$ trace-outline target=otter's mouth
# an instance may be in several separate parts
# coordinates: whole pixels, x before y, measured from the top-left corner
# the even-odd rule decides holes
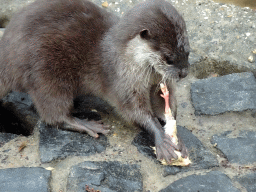
[[[165,82],[171,81],[174,82],[178,82],[184,78],[188,75],[188,70],[189,72],[188,68],[178,69],[174,67],[171,67],[173,68],[167,70],[166,72],[162,74],[162,80],[163,84]]]

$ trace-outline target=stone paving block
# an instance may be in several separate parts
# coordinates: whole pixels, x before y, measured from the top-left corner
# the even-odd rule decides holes
[[[40,140],[39,145],[41,160],[42,163],[50,162],[50,161],[58,159],[62,159],[68,156],[86,156],[91,155],[96,153],[100,153],[105,150],[108,144],[108,141],[106,136],[100,134],[99,138],[94,138],[86,134],[81,134],[81,133],[62,130],[55,127],[46,126],[43,122],[39,125],[40,131]]]
[[[219,136],[215,135],[212,137],[211,142],[213,144],[217,143],[216,147],[224,153],[230,163],[238,163],[242,164],[255,163],[256,161],[256,132],[248,131],[242,131],[238,137],[234,138],[229,138],[229,134],[232,132],[227,132],[223,133]]]
[[[204,147],[200,140],[198,140],[196,136],[195,136],[187,129],[183,127],[179,126],[177,126],[177,132],[179,136],[180,139],[182,139],[189,152],[189,157],[192,162],[191,166],[186,167],[168,166],[164,166],[164,171],[163,176],[178,174],[176,173],[189,171],[191,170],[206,169],[207,169],[218,166],[218,161],[208,149]],[[137,150],[146,156],[147,156],[154,159],[159,163],[156,159],[156,157],[151,147],[152,146],[154,146],[154,142],[152,141],[150,136],[145,132],[142,132],[138,135],[137,135],[133,141],[133,144],[139,149]]]
[[[195,109],[195,115],[214,115],[230,111],[241,111],[250,109],[255,111],[256,107],[256,82],[255,78],[251,72],[246,72],[244,73],[238,73],[227,75],[220,77],[216,77],[205,79],[199,80],[191,84],[191,97],[192,103]]]
[[[196,192],[218,192],[216,191],[223,192],[239,192],[239,190],[233,186],[233,184],[230,178],[226,175],[219,171],[212,171],[204,175],[191,175],[184,178],[178,180],[174,182],[166,188],[160,191],[161,192],[183,192],[187,191]]]
[[[32,102],[31,98],[28,93],[26,93],[13,91],[11,92],[3,98],[3,101],[6,102],[12,103],[16,108],[17,110],[21,110],[21,112],[25,114],[32,113],[33,113],[33,110],[32,110],[34,106],[33,101]],[[34,113],[36,113],[35,110]]]
[[[247,192],[255,192],[256,190],[256,173],[252,173],[248,174],[244,176],[238,178],[237,176],[236,180],[247,189]]]
[[[0,147],[1,147],[6,143],[15,138],[19,136],[14,134],[8,133],[1,133],[0,131]]]
[[[50,192],[49,183],[50,183],[51,171],[49,171],[43,168],[38,167],[36,168],[26,167],[22,167],[20,168],[14,168],[4,169],[0,170],[0,191],[5,192]]]
[[[67,191],[72,192],[84,192],[86,188],[86,184],[90,189],[98,190],[102,192],[137,192],[142,191],[143,186],[142,181],[142,177],[140,171],[140,167],[137,165],[120,164],[119,162],[114,161],[112,162],[84,162],[72,167],[68,178]]]

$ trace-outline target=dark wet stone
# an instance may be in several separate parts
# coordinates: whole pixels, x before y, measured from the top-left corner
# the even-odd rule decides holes
[[[114,108],[110,106],[107,102],[97,97],[89,95],[78,96],[74,101],[74,107],[79,114],[79,112],[83,112],[87,109],[91,110],[90,111],[90,113],[92,109],[96,109],[98,111],[102,112],[106,114],[112,113],[114,109]],[[94,118],[92,116],[91,118],[96,120],[98,120]],[[95,113],[93,113],[93,114],[97,116]],[[87,117],[90,118],[90,117],[91,116]],[[95,117],[97,118],[99,117]]]
[[[33,103],[30,97],[27,93],[19,92],[12,91],[11,93],[10,93],[5,97],[3,99],[4,102],[8,102],[13,103],[18,110],[28,110],[28,111],[33,108]],[[22,112],[26,113],[24,111]]]
[[[179,136],[180,139],[182,139],[189,152],[189,157],[192,162],[191,166],[186,167],[168,166],[164,166],[164,171],[163,176],[178,174],[176,173],[183,172],[193,170],[203,169],[207,169],[218,166],[218,162],[216,158],[212,155],[210,151],[204,147],[200,140],[199,140],[187,129],[183,127],[179,126],[177,126],[177,132]],[[139,152],[140,152],[146,156],[150,157],[156,160],[156,157],[151,147],[152,146],[154,146],[154,142],[150,139],[149,135],[145,132],[142,132],[138,135],[137,135],[133,141],[133,144],[137,147]]]
[[[1,148],[4,144],[17,137],[18,135],[13,134],[9,133],[0,133],[0,146]]]
[[[152,148],[150,147],[154,146],[154,142],[151,136],[145,131],[141,131],[134,139],[132,142],[133,145],[136,146],[139,152],[148,157],[150,157],[156,161],[156,155],[154,153]]]
[[[228,176],[224,174],[219,171],[214,171],[210,172],[205,175],[191,175],[187,177],[178,180],[174,182],[166,188],[160,191],[161,192],[180,192],[184,191],[199,192],[211,192],[215,191],[228,192],[239,192],[239,190],[233,186],[233,184],[231,180]]]
[[[142,181],[142,177],[140,171],[140,166],[133,164],[134,165],[122,164],[115,162],[84,162],[72,167],[68,179],[67,187],[67,191],[72,192],[84,192],[86,188],[86,184],[90,189],[98,190],[102,192],[133,192],[142,191],[143,186]]]
[[[91,155],[96,153],[100,153],[105,150],[108,144],[107,137],[103,135],[101,135],[96,139],[86,134],[76,132],[72,132],[59,129],[55,127],[45,126],[45,124],[41,122],[40,126],[40,140],[39,145],[41,160],[44,163],[49,162],[58,159],[62,159],[68,156],[86,156]]]
[[[33,131],[34,127],[36,124],[39,117],[38,116],[35,109],[32,101],[28,94],[26,93],[17,92],[13,91],[3,98],[3,102],[1,107],[0,108],[0,116],[2,120],[0,124],[0,131],[9,133],[20,134],[26,136],[30,135]]]
[[[195,109],[195,115],[214,115],[230,111],[241,111],[250,109],[255,110],[256,108],[256,82],[255,78],[251,72],[246,72],[244,73],[237,73],[214,78],[210,78],[196,81],[197,82],[192,83],[191,88],[191,97],[192,103]]]
[[[247,192],[255,192],[256,190],[256,173],[250,173],[252,174],[248,174],[244,176],[238,178],[238,176],[236,179],[239,183],[247,189]]]
[[[14,168],[4,169],[0,170],[0,191],[7,191],[26,192],[50,192],[49,184],[50,182],[51,172],[43,168],[42,168],[21,167],[23,168]]]
[[[238,137],[234,138],[229,138],[228,136],[230,133],[230,131],[224,133],[219,136],[215,135],[212,137],[211,142],[213,144],[217,143],[216,149],[217,148],[222,151],[227,158],[229,162],[234,163],[245,164],[252,163],[256,162],[256,150],[255,152],[256,146],[256,133],[251,131],[242,131]]]
[[[1,108],[0,106],[0,117],[2,120],[0,123],[0,132],[4,132],[17,134],[21,134],[27,136],[31,134],[39,118],[33,103],[30,97],[27,93],[17,92],[13,91],[3,98],[3,103]],[[96,97],[85,95],[86,96],[81,96],[74,99],[74,107],[75,109],[73,115],[76,117],[83,119],[96,120],[100,120],[101,117],[97,111],[92,111],[96,109],[101,112],[108,113],[112,112],[113,108],[109,106],[106,102]],[[9,120],[12,119],[12,121]]]

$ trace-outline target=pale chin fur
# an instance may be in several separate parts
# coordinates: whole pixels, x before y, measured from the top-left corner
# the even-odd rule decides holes
[[[146,79],[150,79],[150,77],[154,71],[158,74],[161,75],[162,79],[159,83],[166,83],[176,81],[179,79],[176,75],[174,76],[169,72],[172,71],[173,67],[172,65],[168,65],[162,58],[159,52],[158,52],[154,50],[148,45],[147,41],[143,39],[138,35],[130,41],[127,46],[125,55],[129,57],[129,59],[133,58],[133,60],[136,64],[136,68],[142,73],[145,72],[145,77]]]

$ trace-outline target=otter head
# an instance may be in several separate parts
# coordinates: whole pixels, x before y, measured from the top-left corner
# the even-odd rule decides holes
[[[164,79],[178,79],[186,77],[188,73],[189,61],[188,63],[189,49],[190,49],[187,35],[185,22],[182,17],[171,4],[162,0],[156,1],[152,0],[137,5],[126,14],[121,20],[118,26],[122,36],[117,37],[118,41],[126,45],[125,54],[134,59],[136,65],[151,65],[155,72],[162,75]]]

